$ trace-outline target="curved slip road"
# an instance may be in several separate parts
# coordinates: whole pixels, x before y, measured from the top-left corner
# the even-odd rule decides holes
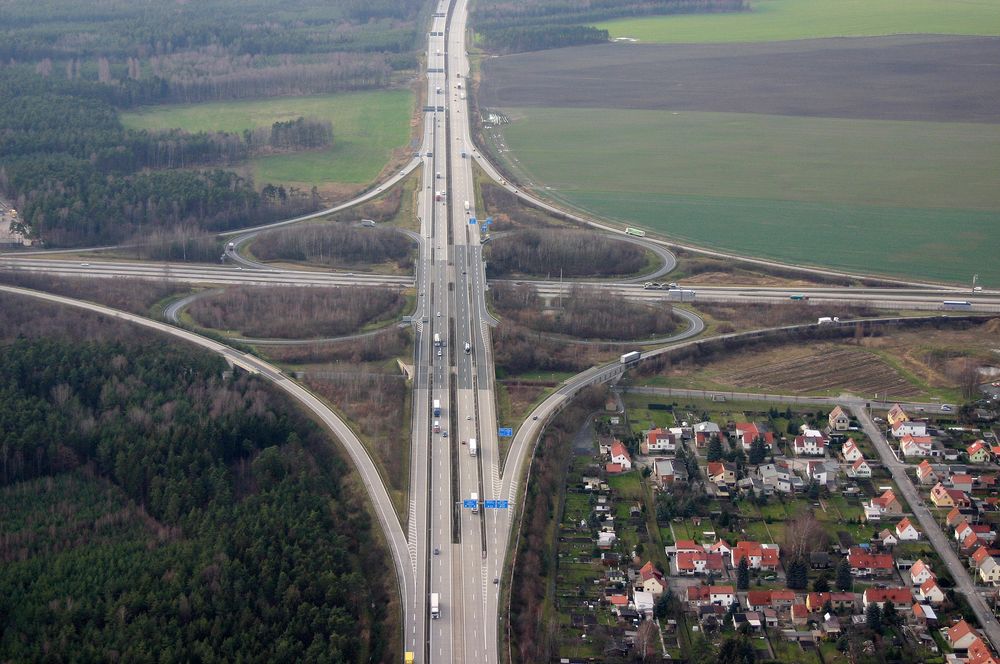
[[[316,416],[332,432],[349,454],[370,498],[395,565],[403,608],[408,606],[414,592],[414,562],[408,550],[406,538],[395,514],[393,505],[377,469],[364,446],[350,427],[327,406],[310,392],[288,378],[275,366],[215,341],[180,328],[105,306],[23,288],[0,285],[0,291],[83,309],[143,326],[181,339],[222,356],[232,364],[272,382]]]

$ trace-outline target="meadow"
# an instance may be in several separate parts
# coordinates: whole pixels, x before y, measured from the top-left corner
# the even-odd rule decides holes
[[[327,183],[360,184],[372,181],[390,160],[393,150],[406,146],[410,133],[409,123],[414,101],[413,94],[407,89],[299,97],[287,97],[257,100],[149,107],[135,112],[122,113],[122,121],[128,128],[156,130],[177,128],[192,132],[203,131],[221,131],[236,132],[303,117],[328,120],[333,124],[334,139],[332,148],[315,151],[259,156],[249,162],[257,183],[290,183],[302,186],[322,185]]]
[[[604,217],[638,225],[692,243],[793,262],[829,265],[844,269],[964,282],[976,271],[986,283],[1000,283],[1000,267],[990,258],[996,249],[996,219],[1000,206],[1000,191],[994,175],[1000,162],[1000,124],[796,117],[752,114],[603,109],[522,108],[505,110],[514,121],[503,128],[503,138],[517,162],[510,162],[520,177],[545,189],[549,196]]]
[[[726,14],[694,14],[624,19],[598,23],[596,27],[609,30],[612,38],[630,38],[645,43],[751,42],[790,40],[845,36],[849,37],[914,34],[1000,35],[1000,4],[992,0],[753,0],[751,12]]]

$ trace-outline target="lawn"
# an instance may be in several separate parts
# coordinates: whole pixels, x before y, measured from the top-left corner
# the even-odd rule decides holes
[[[546,188],[547,195],[600,216],[632,224],[693,243],[778,259],[863,271],[964,282],[976,271],[985,282],[1000,283],[1000,265],[991,260],[1000,192],[992,175],[1000,165],[1000,124],[954,123],[799,117],[733,113],[551,108],[506,109],[514,121],[502,130],[522,178]],[[907,252],[892,251],[886,240],[891,237],[907,237]]]
[[[698,14],[625,19],[600,23],[598,27],[608,29],[612,37],[629,37],[645,42],[678,43],[725,42],[756,42],[846,36],[874,36],[894,34],[1000,35],[1000,4],[992,0],[752,0],[752,12],[728,14]]]
[[[330,120],[333,126],[334,145],[326,150],[262,156],[250,161],[257,183],[273,182],[319,185],[326,183],[361,184],[372,181],[389,161],[392,151],[406,145],[410,135],[409,121],[414,103],[413,93],[402,90],[390,90],[274,99],[150,107],[122,114],[122,122],[129,128],[155,130],[177,128],[192,132],[203,131],[221,131],[236,132],[302,117]]]

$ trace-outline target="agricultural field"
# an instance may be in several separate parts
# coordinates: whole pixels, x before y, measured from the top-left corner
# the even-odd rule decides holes
[[[961,390],[968,382],[968,374],[978,368],[992,369],[997,365],[995,349],[1000,346],[1000,325],[995,320],[963,330],[949,329],[929,329],[895,332],[891,335],[864,338],[859,342],[791,344],[734,353],[694,365],[674,364],[666,372],[649,380],[649,384],[688,388],[760,391],[795,394],[836,395],[846,391],[858,394],[887,393],[893,397],[923,399],[936,397],[948,401],[962,400]]]
[[[1000,194],[991,177],[1000,161],[1000,66],[987,73],[972,63],[996,61],[996,39],[892,36],[888,38],[776,44],[627,46],[613,45],[556,50],[494,59],[485,64],[481,106],[500,110],[511,120],[486,136],[517,177],[554,199],[605,218],[640,226],[682,240],[751,255],[866,272],[963,282],[971,278],[973,264],[986,283],[1000,283],[1000,267],[989,258]],[[886,239],[905,236],[907,252],[893,251]]]
[[[267,99],[256,101],[240,101],[152,107],[122,114],[122,122],[129,128],[155,130],[178,128],[187,131],[219,131],[238,132],[303,117],[330,121],[333,126],[333,147],[324,150],[259,156],[250,161],[250,169],[256,181],[321,187],[332,184],[359,185],[375,179],[392,157],[394,151],[406,146],[410,133],[409,121],[415,97],[407,90],[381,91]]]
[[[900,34],[923,34],[1000,35],[1000,6],[991,0],[753,0],[752,11],[746,13],[663,16],[618,20],[599,23],[596,27],[609,30],[612,38],[630,38],[645,42],[695,43],[700,42],[750,42],[848,36],[852,37]]]

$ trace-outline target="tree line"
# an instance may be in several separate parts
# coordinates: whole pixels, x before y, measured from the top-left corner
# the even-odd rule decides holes
[[[599,42],[603,32],[603,41],[607,41],[607,32],[585,27],[589,24],[616,18],[651,15],[735,11],[750,10],[749,0],[631,0],[624,2],[613,0],[529,0],[515,5],[505,0],[483,0],[474,4],[472,16],[473,26],[489,48],[501,51],[533,50]]]
[[[374,541],[365,504],[345,488],[347,470],[316,426],[258,378],[230,371],[222,359],[119,326],[102,341],[58,338],[15,339],[0,346],[0,425],[5,433],[0,450],[0,554],[5,562],[0,577],[0,659],[15,661],[80,659],[147,662],[198,659],[205,661],[367,661],[389,659],[394,640],[383,571],[392,567]]]
[[[562,276],[567,277],[619,276],[637,274],[646,264],[646,251],[638,245],[608,238],[593,232],[570,230],[540,229],[527,229],[508,234],[496,239],[488,245],[485,255],[491,275],[500,276],[515,274],[554,277]]]

